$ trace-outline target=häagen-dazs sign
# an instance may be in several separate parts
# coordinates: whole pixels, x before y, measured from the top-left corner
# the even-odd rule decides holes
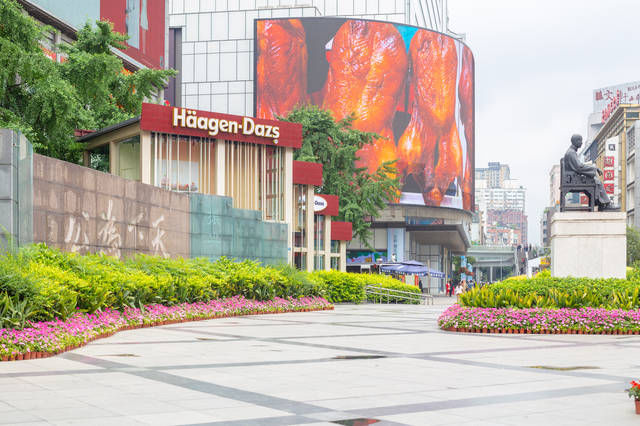
[[[230,133],[241,133],[245,135],[253,135],[273,139],[274,144],[277,144],[280,133],[279,127],[266,124],[255,124],[254,120],[250,117],[244,116],[241,122],[239,121],[208,117],[202,116],[198,116],[197,111],[183,108],[178,108],[174,107],[172,114],[172,126],[177,127],[196,129],[207,131],[210,136],[216,136],[219,132]]]

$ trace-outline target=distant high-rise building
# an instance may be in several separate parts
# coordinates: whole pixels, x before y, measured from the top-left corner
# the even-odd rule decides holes
[[[488,183],[490,188],[498,188],[502,187],[505,181],[510,179],[510,170],[508,165],[497,162],[489,162],[487,168],[476,168],[475,174],[476,180],[481,179],[485,179]]]
[[[485,233],[484,237],[486,245],[526,245],[528,240],[527,235],[527,225],[528,221],[525,211],[526,190],[517,179],[511,179],[509,166],[498,162],[489,162],[487,168],[476,169],[475,180],[476,201]]]
[[[560,171],[560,165],[555,163],[552,167],[549,173],[550,179],[550,206],[559,205],[560,201],[560,184],[561,180]]]

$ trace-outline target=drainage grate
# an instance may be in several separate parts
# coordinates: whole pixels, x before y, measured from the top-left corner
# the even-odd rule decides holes
[[[381,421],[377,419],[367,418],[358,418],[354,419],[349,419],[332,421],[331,423],[333,423],[348,426],[363,426],[372,424],[380,422]]]
[[[380,355],[343,355],[339,356],[336,356],[332,358],[335,359],[354,360],[361,359],[375,359],[386,358],[386,356]]]
[[[600,367],[588,366],[578,366],[566,367],[544,366],[530,366],[527,368],[532,368],[549,370],[560,371],[568,371],[581,370],[596,369],[600,369]]]

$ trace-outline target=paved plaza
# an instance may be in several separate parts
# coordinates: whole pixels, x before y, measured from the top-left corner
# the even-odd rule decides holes
[[[0,363],[0,424],[110,424],[225,424],[229,425],[366,424],[352,419],[375,419],[381,424],[439,425],[444,424],[491,425],[638,425],[640,417],[634,414],[633,404],[624,391],[630,379],[640,377],[640,336],[530,335],[486,335],[443,332],[436,327],[436,318],[452,300],[441,298],[432,306],[372,305],[339,305],[332,311],[239,317],[180,324],[122,332],[57,357],[27,361]]]

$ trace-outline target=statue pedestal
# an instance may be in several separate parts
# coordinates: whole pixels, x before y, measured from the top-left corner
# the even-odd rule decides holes
[[[626,278],[626,212],[556,212],[551,218],[551,275],[555,277]]]

